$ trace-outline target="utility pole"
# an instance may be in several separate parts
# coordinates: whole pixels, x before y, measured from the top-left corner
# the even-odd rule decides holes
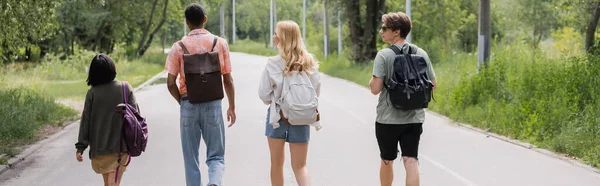
[[[302,27],[302,33],[303,41],[306,42],[306,0],[303,0],[303,5],[302,20],[303,18]]]
[[[338,9],[337,21],[338,23],[337,28],[338,26],[338,56],[341,56],[342,52],[342,32],[341,15],[341,9]]]
[[[277,19],[278,21],[277,16],[277,5],[276,0],[273,0],[273,21],[272,25],[273,23],[273,28],[276,29]],[[272,39],[272,36],[271,37]]]
[[[328,37],[329,33],[328,20],[328,5],[327,5],[328,0],[324,0],[324,57],[327,58],[328,56],[328,48],[329,44]]]
[[[490,9],[490,0],[480,0],[479,14],[478,47],[478,56],[477,73],[483,68],[487,68],[490,54],[491,40],[491,35],[490,37],[491,32]]]
[[[273,40],[273,36],[272,36],[274,32],[273,31],[273,0],[270,0],[270,13],[269,11],[270,19],[270,31],[268,35],[270,40],[270,42],[269,43],[271,48],[275,47],[273,46]]]
[[[411,0],[406,0],[406,10],[405,10],[408,17],[412,20],[411,13]],[[411,43],[412,38],[411,36],[412,34],[410,33],[407,35],[406,42]]]
[[[166,41],[167,36],[165,32],[162,32],[163,36],[162,47],[163,51],[165,51],[165,47]]]
[[[232,0],[232,22],[233,26],[232,26],[233,28],[232,33],[233,31],[232,36],[232,43],[235,44],[236,38],[236,23],[235,18],[236,18],[235,14],[236,10],[235,5],[235,0]]]
[[[225,5],[221,4],[220,9],[220,36],[223,38],[225,38],[225,15],[224,6]]]

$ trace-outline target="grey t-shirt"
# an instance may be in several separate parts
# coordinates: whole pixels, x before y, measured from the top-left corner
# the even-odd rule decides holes
[[[382,88],[379,98],[376,113],[377,113],[376,122],[383,124],[399,124],[424,123],[425,115],[424,109],[418,109],[406,111],[394,108],[389,100],[387,88]],[[396,55],[393,50],[386,48],[379,51],[374,61],[373,72],[373,76],[384,79],[384,83],[387,76],[390,77],[393,72],[393,65]],[[428,76],[433,80],[435,77],[435,73],[432,67],[428,54],[422,49],[418,47],[417,55],[421,55],[424,56],[429,68],[427,72]],[[404,51],[402,52],[408,52],[408,45],[403,46],[396,45]]]

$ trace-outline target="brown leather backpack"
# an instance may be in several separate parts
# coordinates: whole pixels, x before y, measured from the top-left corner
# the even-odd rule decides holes
[[[224,96],[221,70],[218,52],[213,52],[215,45],[216,47],[217,38],[215,38],[210,52],[199,54],[190,54],[183,43],[180,41],[178,42],[184,52],[184,67],[185,79],[187,87],[187,96],[190,103],[200,103],[222,99]]]

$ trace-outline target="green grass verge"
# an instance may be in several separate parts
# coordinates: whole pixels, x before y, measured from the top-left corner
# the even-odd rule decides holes
[[[45,95],[59,99],[67,99],[82,100],[89,88],[86,83],[87,73],[90,62],[95,53],[86,51],[81,51],[75,55],[62,59],[56,56],[49,55],[39,64],[22,63],[18,64],[7,65],[0,73],[3,78],[1,84],[8,88],[26,87],[35,89]],[[164,62],[166,58],[166,54],[161,53],[160,50],[152,50],[140,59],[129,59],[124,56],[111,56],[115,62],[117,69],[117,79],[128,81],[133,87],[141,84],[164,69]]]
[[[86,51],[80,51],[76,54],[65,58],[49,55],[38,63],[14,63],[0,66],[0,113],[0,154],[6,154],[12,157],[20,152],[17,147],[37,141],[43,135],[42,128],[47,127],[59,127],[67,121],[77,119],[79,112],[58,103],[54,99],[69,100],[83,104],[83,100],[89,87],[86,83],[87,73],[91,60],[95,53]],[[112,57],[116,64],[117,70],[117,79],[127,81],[134,87],[141,84],[163,70],[166,56],[160,49],[153,48],[144,57],[137,59],[129,59],[123,55],[116,54]]]
[[[41,137],[39,131],[46,125],[59,127],[67,121],[74,119],[77,114],[75,110],[56,103],[53,98],[40,94],[33,89],[23,88],[16,88],[14,89],[1,89],[0,94],[0,108],[0,153],[12,156],[17,154],[13,148],[22,145],[30,143]]]
[[[252,54],[267,56],[273,56],[278,54],[278,51],[274,49],[270,48],[263,43],[259,43],[251,40],[236,40],[236,44],[229,45],[230,51],[237,52],[241,52],[245,53]]]

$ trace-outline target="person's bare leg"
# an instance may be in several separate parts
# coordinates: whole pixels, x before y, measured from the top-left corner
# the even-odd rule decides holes
[[[118,185],[115,181],[115,172],[109,172],[111,173],[103,174],[103,176],[106,175],[107,179],[105,179],[105,185],[108,186],[118,186]]]
[[[403,157],[405,170],[406,170],[406,186],[420,186],[420,179],[418,165],[418,161],[416,158],[412,157]]]
[[[310,177],[306,164],[308,147],[308,143],[289,143],[291,154],[291,160],[292,166],[296,179],[297,182],[299,186],[309,186],[310,184]]]
[[[394,178],[393,171],[393,160],[381,160],[380,173],[380,180],[381,186],[392,186],[393,178]]]
[[[267,137],[268,139],[270,154],[271,167],[270,172],[271,185],[274,186],[284,186],[284,180],[283,169],[284,161],[285,155],[284,157],[285,140],[283,139],[279,139]]]
[[[121,181],[124,174],[124,172],[123,171],[119,171],[119,174],[117,179],[116,186],[120,186]]]
[[[109,175],[107,172],[106,174],[102,174],[104,183],[104,186],[109,186],[109,179],[108,176],[109,178],[108,174]]]

